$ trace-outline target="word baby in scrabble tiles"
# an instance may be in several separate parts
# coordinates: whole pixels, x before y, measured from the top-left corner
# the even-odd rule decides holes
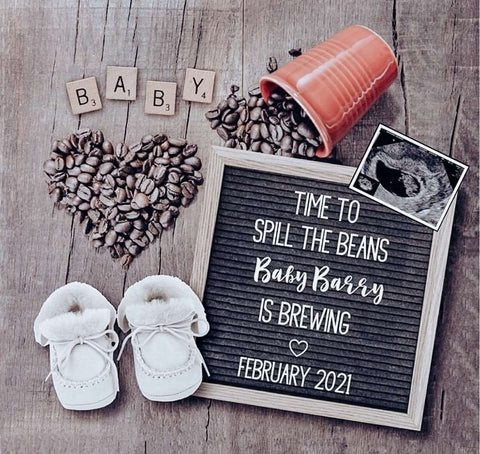
[[[77,115],[102,109],[101,100],[95,76],[66,83],[67,92],[73,113]],[[137,68],[133,67],[107,66],[106,99],[132,101],[136,100],[137,92]],[[149,79],[146,83],[145,102],[145,113],[160,115],[174,115],[175,111],[177,84],[173,82],[153,81]],[[215,76],[215,72],[190,68],[186,68],[183,96],[183,100],[188,101],[206,103],[212,103]]]

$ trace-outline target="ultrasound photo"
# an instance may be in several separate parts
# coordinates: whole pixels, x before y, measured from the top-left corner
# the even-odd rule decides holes
[[[434,229],[438,230],[450,204],[468,168],[467,166],[440,153],[381,124],[377,130],[350,184],[350,188],[417,221]]]

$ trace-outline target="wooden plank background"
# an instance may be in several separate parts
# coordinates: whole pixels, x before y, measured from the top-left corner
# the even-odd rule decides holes
[[[359,453],[477,453],[478,447],[478,0],[367,0],[360,2],[352,0],[184,0],[78,0],[74,1],[0,0],[1,63],[0,166],[0,328],[2,351],[0,355],[0,452],[144,453],[167,452],[234,453],[238,452]],[[220,100],[234,81],[245,89],[265,72],[265,60],[272,54],[283,64],[291,47],[309,48],[353,22],[372,27],[392,45],[400,62],[401,74],[397,82],[337,148],[336,156],[343,164],[356,166],[376,126],[380,121],[471,165],[458,201],[422,433],[417,433],[195,398],[178,403],[158,404],[143,399],[135,383],[131,350],[127,350],[120,366],[121,395],[112,406],[99,411],[76,413],[61,409],[51,384],[42,382],[48,371],[48,354],[33,341],[33,321],[43,300],[57,287],[74,279],[87,282],[101,290],[109,300],[118,305],[125,288],[143,277],[160,272],[189,280],[196,237],[196,223],[202,207],[204,192],[178,219],[176,226],[136,260],[126,273],[106,253],[95,253],[76,223],[64,212],[53,211],[40,170],[53,138],[63,137],[81,125],[100,127],[107,137],[131,143],[148,132],[166,132],[172,136],[183,136],[199,145],[201,157],[207,165],[211,145],[221,141],[202,118],[207,106],[179,101],[174,118],[147,116],[143,113],[146,79],[177,81],[181,93],[186,66],[217,71],[214,101]],[[104,94],[106,65],[136,66],[140,69],[137,102],[105,101],[103,110],[75,117],[70,113],[64,82],[95,75]]]

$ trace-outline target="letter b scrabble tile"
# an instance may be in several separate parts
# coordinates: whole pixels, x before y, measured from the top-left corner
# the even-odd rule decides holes
[[[156,81],[147,81],[146,86],[145,113],[149,114],[166,115],[174,115],[175,111],[176,93],[176,83]]]
[[[72,110],[75,115],[102,109],[102,105],[95,76],[84,79],[66,83],[66,87]]]
[[[136,100],[137,75],[137,68],[133,67],[107,66],[106,91],[106,98],[114,100]]]
[[[211,71],[201,70],[193,68],[187,68],[186,71],[183,98],[183,100],[204,103],[210,103],[212,102],[215,72]]]

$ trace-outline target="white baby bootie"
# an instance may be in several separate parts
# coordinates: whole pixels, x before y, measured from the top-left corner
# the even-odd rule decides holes
[[[113,351],[117,348],[119,341],[118,336],[113,329],[116,317],[116,310],[99,291],[87,284],[74,282],[55,290],[44,303],[34,323],[35,340],[42,346],[50,346],[50,372],[46,379],[52,377],[55,390],[63,408],[74,410],[90,410],[105,407],[114,400],[119,390],[117,369],[113,359]]]
[[[158,275],[145,278],[128,288],[118,309],[118,323],[123,332],[132,331],[124,340],[119,356],[119,360],[128,339],[130,339],[133,347],[136,378],[142,394],[148,399],[155,401],[175,401],[189,396],[195,392],[202,382],[202,364],[208,371],[194,338],[207,334],[209,327],[202,304],[190,287],[178,278]]]

